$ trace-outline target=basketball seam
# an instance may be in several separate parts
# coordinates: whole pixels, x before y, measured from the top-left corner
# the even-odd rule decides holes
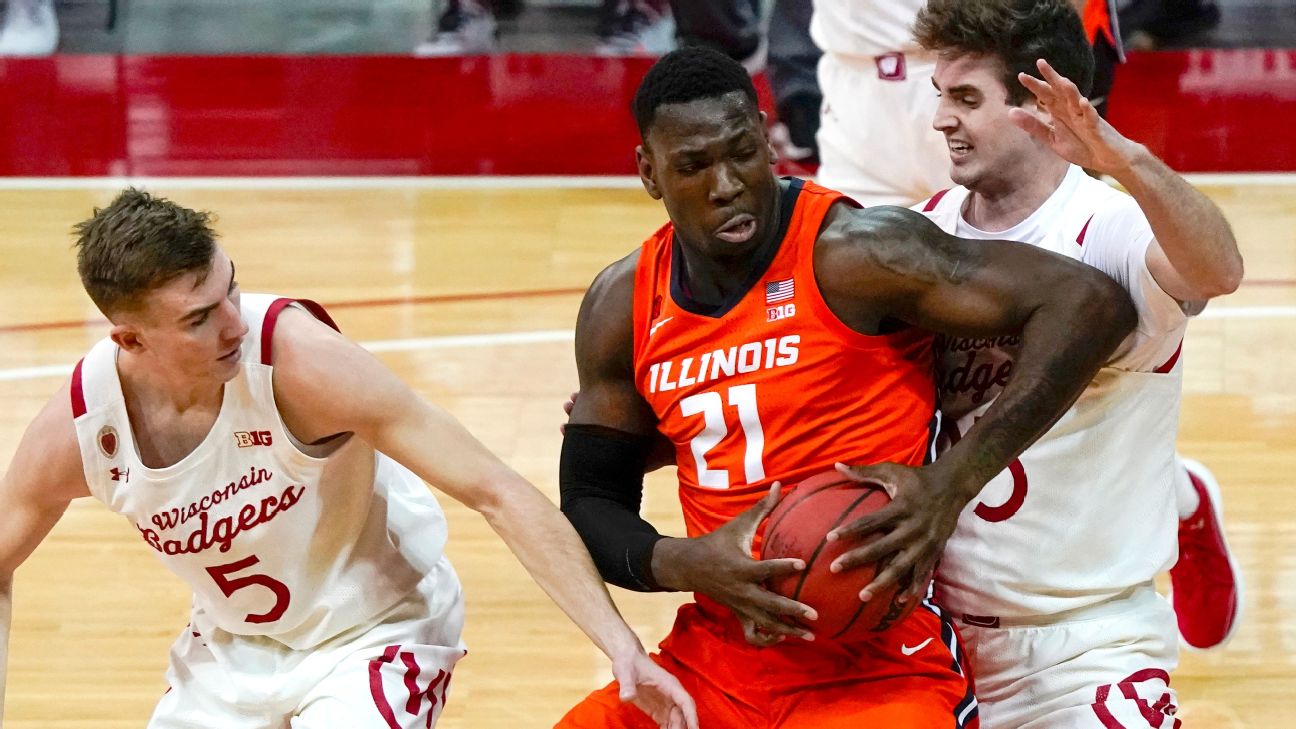
[[[798,601],[800,592],[814,564],[822,550],[828,542],[825,536],[820,542],[806,563],[805,569],[799,579],[796,587],[790,599]],[[844,521],[854,508],[867,499],[878,489],[874,487],[868,487],[867,491],[850,504],[847,508],[843,510],[837,521],[830,526],[829,533]]]
[[[767,535],[774,532],[778,524],[783,520],[797,507],[804,503],[807,499],[823,490],[846,483],[851,483],[843,477],[844,479],[823,484],[804,494],[798,496],[795,501],[791,501],[778,516],[777,519],[771,520],[766,526],[765,532]]]

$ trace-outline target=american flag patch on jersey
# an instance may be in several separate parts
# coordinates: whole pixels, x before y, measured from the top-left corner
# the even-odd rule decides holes
[[[765,300],[767,305],[781,302],[789,300],[794,297],[794,278],[789,278],[784,280],[767,282],[765,285]]]

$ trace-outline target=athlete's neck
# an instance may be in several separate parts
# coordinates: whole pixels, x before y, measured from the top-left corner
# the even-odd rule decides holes
[[[971,226],[987,232],[1004,231],[1022,222],[1042,206],[1061,184],[1071,164],[1057,155],[1051,155],[1030,173],[1006,175],[990,180],[979,181],[963,205],[962,217]]]
[[[729,255],[722,256],[708,255],[698,247],[681,238],[680,245],[684,260],[685,277],[690,298],[703,305],[717,305],[736,293],[746,283],[754,267],[762,260],[761,252],[778,245],[782,218],[783,192],[786,181],[780,179],[772,189],[772,199],[768,204],[771,212],[767,219],[761,221],[757,236],[745,246]]]
[[[158,367],[152,362],[145,361],[142,356],[119,350],[116,364],[123,393],[129,408],[142,407],[150,411],[159,410],[181,414],[195,410],[218,410],[223,399],[224,383],[205,380],[198,380]]]

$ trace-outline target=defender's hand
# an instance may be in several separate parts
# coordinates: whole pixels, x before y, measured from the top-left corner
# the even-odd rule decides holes
[[[1075,83],[1062,76],[1041,58],[1036,64],[1043,76],[1043,81],[1024,73],[1019,74],[1018,79],[1036,98],[1041,112],[1033,112],[1023,108],[1011,108],[1008,113],[1013,122],[1068,161],[1104,174],[1116,175],[1133,163],[1141,146],[1121,134],[1110,124],[1100,117],[1092,103],[1081,94]]]
[[[710,534],[690,539],[663,539],[654,548],[652,570],[659,584],[674,590],[699,592],[731,608],[742,623],[746,639],[753,645],[768,646],[792,635],[813,641],[813,633],[784,621],[781,616],[814,621],[818,615],[810,607],[766,590],[764,584],[767,580],[805,570],[804,561],[797,559],[754,560],[750,555],[754,536],[759,524],[778,502],[780,489],[776,482],[765,498]]]
[[[613,674],[619,685],[619,697],[622,702],[631,702],[646,713],[663,729],[698,729],[697,713],[693,699],[674,676],[653,661],[641,650],[632,655],[613,661]]]
[[[876,540],[845,552],[829,566],[834,573],[862,565],[878,563],[881,569],[859,595],[864,602],[894,585],[901,591],[897,599],[902,602],[922,599],[944,548],[967,501],[958,491],[929,467],[915,468],[889,463],[870,466],[847,466],[838,462],[837,469],[852,480],[877,484],[885,488],[892,500],[886,506],[829,533],[828,540],[859,540],[877,534]]]
[[[563,405],[564,412],[569,419],[579,395],[579,390],[573,392],[569,395],[569,399]],[[560,424],[560,434],[565,435],[566,422]]]

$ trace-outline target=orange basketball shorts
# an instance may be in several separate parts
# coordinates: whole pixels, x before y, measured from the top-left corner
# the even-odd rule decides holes
[[[766,649],[749,645],[743,637],[741,627],[730,611],[703,598],[680,609],[674,627],[652,658],[676,676],[697,702],[701,729],[857,729],[861,727],[893,727],[909,729],[978,729],[978,709],[956,629],[937,607],[926,603],[898,625],[865,641],[847,644],[790,639]],[[589,695],[556,724],[561,729],[655,729],[652,720],[632,705],[620,703],[615,682]]]

